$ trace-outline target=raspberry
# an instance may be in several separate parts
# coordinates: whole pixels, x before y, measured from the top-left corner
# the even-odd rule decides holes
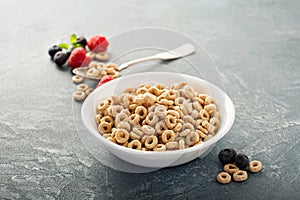
[[[109,44],[105,36],[95,35],[93,36],[89,39],[87,43],[88,47],[91,51],[96,52],[94,53],[104,52],[106,51]]]
[[[84,65],[88,65],[92,60],[91,59],[86,57],[86,52],[84,48],[80,47],[79,47],[75,49],[74,49],[71,54],[68,60],[68,65],[72,68],[77,68]]]
[[[112,76],[106,76],[102,78],[99,82],[97,86],[98,87],[99,87],[104,84],[114,79],[113,78]]]
[[[224,149],[220,151],[218,157],[220,161],[224,164],[230,164],[234,163],[235,158],[236,154],[236,151],[233,149]]]

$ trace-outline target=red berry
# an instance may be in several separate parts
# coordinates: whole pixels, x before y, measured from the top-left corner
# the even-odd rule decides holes
[[[99,82],[97,86],[98,87],[114,79],[113,78],[112,76],[106,76],[102,78]]]
[[[68,65],[72,68],[78,68],[78,67],[87,65],[91,62],[90,58],[87,58],[86,56],[86,52],[84,48],[80,47],[79,47],[75,49],[74,49],[71,54],[68,60]]]
[[[106,51],[109,44],[109,43],[106,38],[107,37],[99,35],[95,35],[93,36],[89,39],[87,44],[89,49],[94,52],[97,53],[101,52],[105,52]]]

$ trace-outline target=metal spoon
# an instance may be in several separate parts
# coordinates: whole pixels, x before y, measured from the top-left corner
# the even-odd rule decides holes
[[[192,54],[195,50],[194,46],[190,44],[185,44],[175,49],[165,52],[160,53],[150,56],[133,60],[132,61],[121,64],[118,68],[119,70],[120,71],[134,64],[150,60],[154,60],[158,59],[163,60],[170,60],[184,57],[185,56]],[[85,78],[97,80],[101,79],[99,78],[91,77],[86,75],[86,73],[89,68],[90,67],[79,67],[81,68],[77,68],[73,69],[73,73]]]

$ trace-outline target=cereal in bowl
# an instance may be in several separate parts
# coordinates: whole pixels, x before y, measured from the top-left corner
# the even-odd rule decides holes
[[[157,84],[153,85],[147,84],[142,85],[137,88],[127,88],[120,96],[113,96],[99,103],[96,110],[97,114],[95,117],[99,133],[107,139],[117,144],[133,149],[147,151],[160,151],[184,149],[190,147],[201,144],[215,135],[220,125],[220,115],[217,109],[214,98],[205,94],[200,94],[185,82],[181,82],[168,87]]]

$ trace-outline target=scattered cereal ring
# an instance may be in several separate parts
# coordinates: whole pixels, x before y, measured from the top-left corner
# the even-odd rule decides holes
[[[110,133],[112,128],[112,125],[110,123],[106,122],[101,122],[98,127],[99,132],[102,134],[106,133]]]
[[[86,97],[86,93],[83,91],[75,91],[73,94],[74,99],[78,101],[81,101],[85,99]]]
[[[257,172],[261,171],[262,169],[262,164],[261,162],[257,160],[254,160],[250,162],[248,167],[250,172],[256,173]]]
[[[219,183],[226,184],[230,182],[231,181],[231,177],[229,173],[225,172],[220,172],[217,176],[217,180]]]
[[[94,78],[99,76],[99,71],[95,68],[91,68],[87,70],[86,75],[89,77],[93,77]]]
[[[248,176],[247,172],[243,170],[239,170],[233,173],[233,179],[238,182],[239,182],[247,180]]]
[[[123,144],[128,141],[128,140],[130,136],[127,130],[123,129],[117,129],[115,135],[116,133],[115,138],[115,140],[119,143]]]
[[[76,90],[83,91],[85,91],[90,87],[86,84],[79,84],[78,86],[77,84]]]
[[[228,174],[232,174],[239,170],[239,168],[234,164],[226,164],[223,169],[225,170],[223,171],[230,173]]]
[[[94,88],[88,88],[85,92],[87,96],[94,91]]]
[[[100,52],[102,53],[97,53],[95,56],[96,59],[100,61],[104,61],[108,60],[109,57],[107,53],[105,52]]]
[[[72,78],[73,83],[78,84],[82,83],[84,80],[84,78],[78,75],[74,75]]]
[[[174,140],[175,138],[175,133],[171,130],[165,130],[162,134],[162,138],[161,138],[164,143],[170,142]]]

